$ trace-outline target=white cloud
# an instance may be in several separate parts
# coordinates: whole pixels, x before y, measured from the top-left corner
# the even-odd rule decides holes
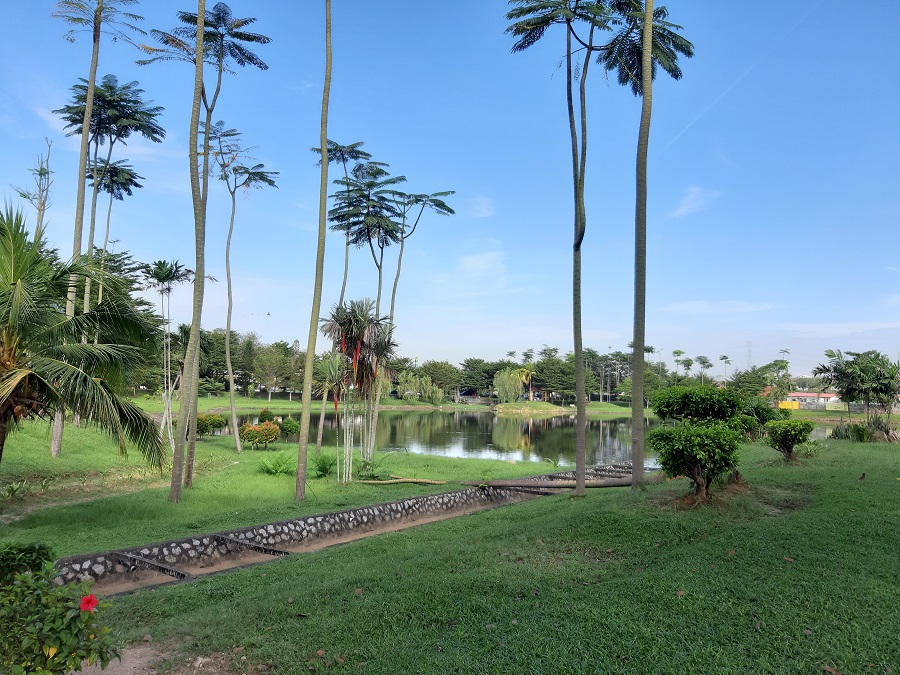
[[[722,301],[705,301],[695,300],[669,304],[663,308],[664,311],[688,314],[737,313],[748,313],[769,310],[775,306],[771,303],[754,303],[730,300]]]
[[[895,330],[900,328],[900,322],[854,322],[834,323],[784,324],[781,329],[794,332],[810,337],[830,338],[839,337],[881,330]]]
[[[496,211],[493,200],[484,196],[479,196],[472,200],[469,207],[469,216],[477,218],[483,218],[493,216]]]
[[[682,198],[677,208],[670,212],[670,217],[677,218],[683,217],[706,209],[713,201],[723,194],[717,191],[709,190],[694,186],[691,186]]]

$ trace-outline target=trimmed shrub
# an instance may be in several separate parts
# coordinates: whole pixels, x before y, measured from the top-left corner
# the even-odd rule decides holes
[[[290,417],[285,418],[279,423],[277,423],[281,431],[285,436],[299,433],[300,429],[300,423],[296,420],[289,416]]]
[[[246,423],[242,425],[239,431],[241,441],[252,445],[253,449],[257,449],[261,443],[266,450],[269,443],[274,443],[280,437],[280,430],[278,426],[269,420],[261,424],[253,425]]]
[[[734,390],[722,389],[705,386],[676,386],[659,390],[651,399],[651,406],[655,414],[662,418],[689,422],[722,421],[733,418],[741,407],[743,402],[741,394]]]
[[[274,422],[275,416],[269,408],[265,408],[261,410],[258,416],[258,424],[261,424],[265,422]]]
[[[707,499],[710,485],[718,477],[734,469],[738,461],[738,449],[742,436],[722,422],[699,425],[685,424],[675,427],[661,427],[647,433],[647,444],[659,457],[660,465],[667,474],[673,477],[681,475],[691,478],[694,484],[694,493],[699,502]]]
[[[42,675],[65,674],[81,669],[82,662],[99,663],[104,667],[120,654],[110,635],[110,629],[100,623],[96,610],[98,603],[87,582],[57,586],[53,581],[57,571],[52,564],[46,563],[37,569],[15,574],[10,583],[0,586],[0,672],[16,675]]]
[[[795,459],[793,452],[796,445],[807,442],[815,425],[810,421],[806,420],[773,420],[766,424],[769,445],[784,455],[785,459],[789,461]]]
[[[202,437],[220,429],[224,429],[227,424],[225,417],[219,414],[213,413],[200,413],[197,417],[197,436]]]

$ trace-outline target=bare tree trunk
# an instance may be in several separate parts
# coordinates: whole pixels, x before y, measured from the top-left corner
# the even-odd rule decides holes
[[[332,65],[331,8],[331,0],[325,0],[325,68],[320,129],[321,162],[319,215],[315,277],[303,381],[302,401],[298,455],[298,466],[295,493],[295,499],[299,501],[305,499],[309,429],[311,409],[312,383],[316,342],[321,302],[327,217],[328,164],[327,127]]]
[[[65,416],[65,410],[61,405],[55,412],[52,426],[51,443],[51,456],[55,458],[60,456]]]
[[[195,227],[195,248],[197,265],[195,270],[192,324],[187,349],[185,375],[182,382],[177,436],[173,461],[173,472],[170,487],[169,501],[180,502],[185,469],[185,441],[192,436],[190,426],[195,427],[195,421],[189,426],[189,416],[196,401],[196,392],[193,387],[193,370],[199,365],[193,356],[199,351],[198,347],[204,285],[205,205],[201,193],[197,145],[200,115],[201,98],[203,90],[203,47],[205,8],[205,0],[198,0],[195,63],[194,97],[191,114],[189,134],[189,164]]]
[[[319,418],[319,423],[317,431],[317,438],[315,454],[318,457],[321,453],[324,426],[325,410],[327,403],[328,389],[326,388],[323,393],[322,405]]]
[[[225,343],[225,355],[227,376],[229,384],[229,397],[232,429],[235,442],[235,448],[238,455],[243,451],[238,431],[235,392],[235,386],[230,347],[233,304],[232,284],[230,262],[230,252],[236,206],[236,197],[234,192],[231,193],[232,203],[231,218],[226,242],[225,265],[226,269],[227,303]]]
[[[642,42],[643,49],[642,76],[643,95],[636,164],[635,253],[634,312],[632,391],[632,490],[642,489],[643,481],[644,447],[644,357],[646,314],[646,235],[647,213],[647,159],[652,106],[652,40],[653,0],[645,0],[645,7]]]

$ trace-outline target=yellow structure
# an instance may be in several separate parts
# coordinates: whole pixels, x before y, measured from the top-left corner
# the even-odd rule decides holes
[[[800,409],[800,405],[799,401],[780,401],[777,406],[782,409],[798,410]]]

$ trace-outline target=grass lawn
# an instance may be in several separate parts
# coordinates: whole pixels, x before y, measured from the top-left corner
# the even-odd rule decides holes
[[[118,455],[116,445],[101,432],[68,425],[63,452],[57,460],[49,457],[49,438],[46,423],[24,423],[9,439],[0,468],[0,542],[48,543],[57,556],[103,551],[377,503],[392,501],[413,495],[451,490],[460,487],[452,481],[508,478],[544,473],[549,469],[545,463],[509,463],[505,461],[459,459],[398,453],[376,453],[376,472],[450,481],[448,485],[430,486],[408,484],[390,485],[337,484],[334,478],[308,478],[306,501],[294,502],[295,475],[270,476],[259,471],[260,459],[287,452],[296,468],[297,445],[279,441],[267,451],[249,451],[236,455],[231,437],[211,437],[197,443],[194,488],[184,491],[181,504],[168,504],[168,477],[146,466],[135,451],[126,458]],[[11,499],[3,499],[5,487],[25,480],[25,487]],[[324,448],[323,453],[334,455],[335,448]]]
[[[625,489],[593,490],[583,499],[555,496],[359,541],[211,578],[116,599],[106,615],[122,639],[168,641],[180,664],[193,656],[225,651],[244,673],[254,667],[281,674],[331,670],[354,673],[482,673],[632,672],[637,673],[888,673],[900,669],[897,627],[900,623],[900,480],[900,454],[894,446],[830,441],[820,456],[793,467],[782,463],[774,451],[762,446],[744,446],[741,469],[751,489],[722,493],[718,504],[684,511],[673,508],[687,489],[686,480],[657,485],[636,496]]]

